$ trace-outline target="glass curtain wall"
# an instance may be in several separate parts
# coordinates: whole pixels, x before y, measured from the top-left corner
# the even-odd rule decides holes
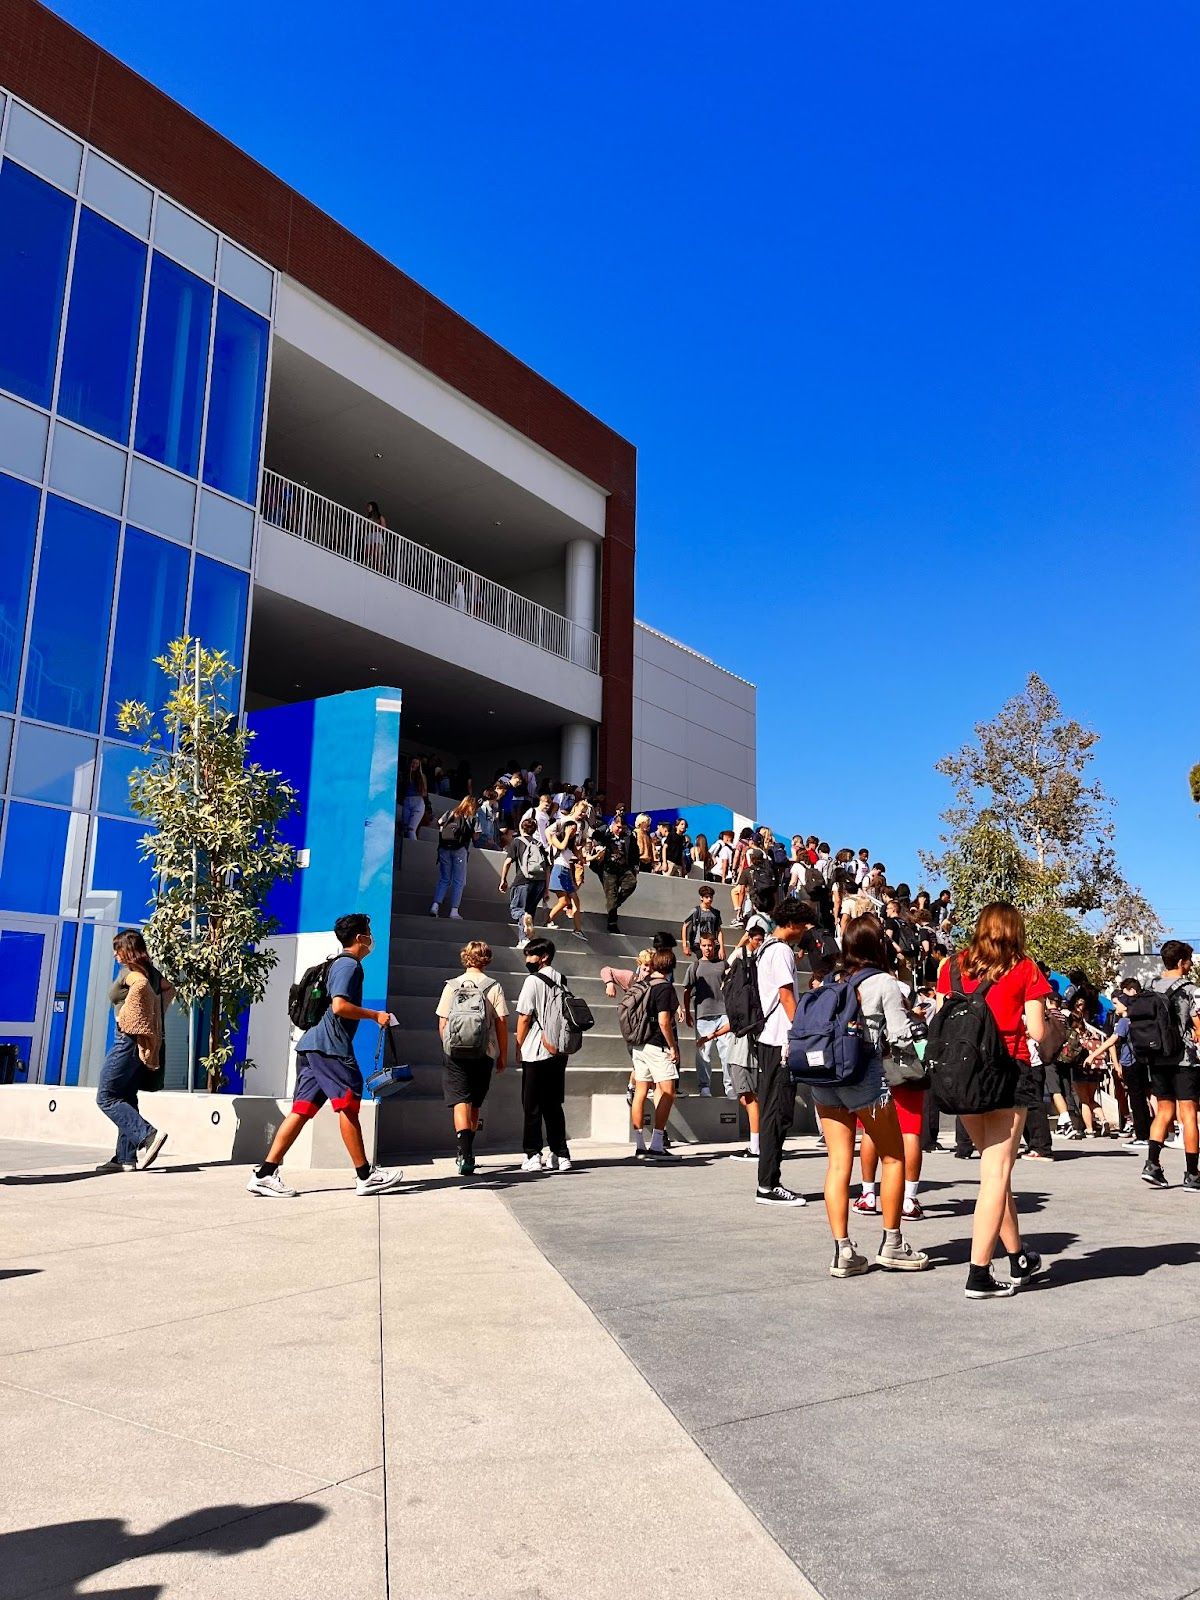
[[[155,887],[139,843],[146,828],[131,815],[127,785],[142,753],[117,727],[118,706],[127,698],[162,706],[167,682],[152,660],[184,630],[243,665],[248,620],[253,522],[259,477],[271,322],[237,296],[250,281],[259,307],[272,303],[271,270],[82,145],[75,173],[0,152],[0,587],[0,966],[5,974],[0,1016],[21,1033],[6,1034],[32,1079],[67,1084],[94,1082],[111,1034],[112,935],[145,919]],[[205,527],[244,527],[244,564],[214,554]],[[186,1049],[168,1065],[168,1083],[186,1080]]]

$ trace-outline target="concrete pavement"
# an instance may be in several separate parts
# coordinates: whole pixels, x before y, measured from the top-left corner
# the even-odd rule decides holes
[[[297,1201],[256,1200],[242,1192],[246,1169],[163,1165],[143,1174],[93,1175],[104,1152],[0,1148],[0,1474],[0,1596],[61,1600],[78,1595],[219,1600],[262,1593],[355,1600],[522,1600],[563,1595],[728,1597],[743,1585],[766,1600],[807,1600],[815,1593],[587,1308],[539,1252],[501,1200],[508,1174],[463,1185],[444,1162],[416,1169],[411,1188],[367,1202],[353,1196],[346,1172],[297,1174]]]

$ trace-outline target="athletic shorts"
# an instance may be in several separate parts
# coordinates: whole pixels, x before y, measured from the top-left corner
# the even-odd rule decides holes
[[[922,1136],[924,1131],[925,1103],[926,1089],[911,1085],[893,1085],[891,1091],[893,1101],[896,1106],[901,1133]]]
[[[552,869],[550,875],[550,887],[553,892],[573,896],[576,889],[576,884],[572,866],[565,864],[557,864]]]
[[[482,1106],[490,1086],[493,1069],[493,1060],[487,1056],[470,1060],[446,1060],[443,1064],[443,1092],[446,1106],[453,1107],[460,1104],[469,1104],[477,1109]]]
[[[818,1107],[839,1108],[855,1112],[880,1106],[886,1102],[890,1093],[884,1073],[882,1061],[876,1058],[861,1078],[849,1083],[809,1085],[814,1103]]]
[[[675,1080],[679,1075],[677,1066],[671,1059],[665,1048],[651,1044],[632,1049],[633,1074],[635,1082],[660,1083]]]
[[[314,1116],[327,1099],[335,1111],[357,1110],[363,1095],[363,1076],[356,1062],[351,1059],[334,1057],[315,1051],[297,1052],[297,1076],[292,1108],[293,1112],[304,1117]]]
[[[1200,1066],[1185,1063],[1177,1065],[1152,1065],[1149,1069],[1150,1092],[1158,1099],[1196,1102],[1200,1097]]]

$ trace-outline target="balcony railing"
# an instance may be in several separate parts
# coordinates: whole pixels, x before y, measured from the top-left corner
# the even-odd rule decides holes
[[[599,669],[599,639],[596,633],[503,586],[272,471],[264,471],[261,516],[266,523],[389,578],[404,587],[596,674]]]

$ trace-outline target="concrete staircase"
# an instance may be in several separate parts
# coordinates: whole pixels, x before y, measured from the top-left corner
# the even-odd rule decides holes
[[[469,939],[484,939],[495,952],[489,972],[499,980],[512,1009],[525,974],[523,953],[515,948],[516,933],[508,919],[508,897],[497,892],[503,857],[497,852],[471,851],[461,922],[428,915],[436,874],[436,845],[420,840],[402,844],[393,903],[389,1005],[400,1023],[400,1050],[414,1071],[414,1085],[381,1103],[378,1111],[377,1155],[383,1161],[416,1155],[443,1155],[453,1152],[451,1115],[442,1098],[441,1053],[434,1012],[444,981],[461,971],[457,953]],[[558,949],[555,964],[575,993],[588,1001],[598,1022],[568,1067],[566,1111],[569,1138],[628,1138],[625,1094],[630,1060],[617,1026],[617,1003],[607,998],[598,972],[605,965],[630,967],[655,930],[666,927],[678,938],[681,924],[697,902],[698,880],[671,880],[644,874],[634,895],[621,910],[621,935],[608,935],[599,881],[589,872],[583,890],[585,943],[564,929],[549,934]],[[683,1075],[671,1132],[684,1140],[736,1139],[745,1132],[737,1103],[723,1099],[718,1070],[712,1099],[698,1097],[691,1032],[682,1029]],[[520,1078],[514,1043],[510,1041],[510,1070],[494,1079],[483,1113],[478,1149],[517,1151],[521,1148]],[[721,911],[728,917],[728,891],[717,890],[726,899]]]

